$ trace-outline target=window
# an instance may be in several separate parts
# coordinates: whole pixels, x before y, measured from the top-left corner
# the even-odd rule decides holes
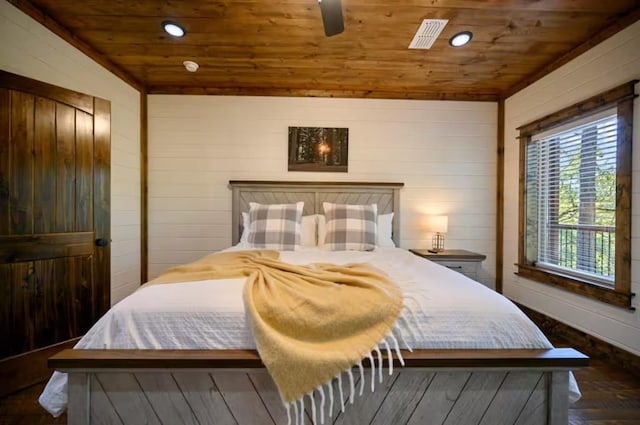
[[[521,148],[520,159],[520,233],[518,275],[566,289],[616,305],[631,307],[630,278],[631,158],[634,81],[519,128]]]

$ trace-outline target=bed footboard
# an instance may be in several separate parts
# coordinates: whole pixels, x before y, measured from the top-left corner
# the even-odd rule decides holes
[[[328,394],[321,418],[321,397],[316,397],[314,409],[309,398],[305,399],[304,423],[320,423],[323,418],[325,424],[408,424],[519,424],[568,424],[568,383],[570,370],[588,365],[588,358],[573,349],[551,349],[547,350],[416,350],[412,353],[405,352],[405,368],[394,362],[394,372],[390,377],[387,368],[383,369],[383,382],[379,384],[379,367],[375,367],[375,391],[371,392],[372,370],[367,366],[362,383],[358,369],[354,368],[356,394],[353,405],[349,399],[349,380],[343,378],[342,401],[340,389],[334,379],[334,403],[330,407]],[[49,359],[50,367],[69,373],[68,424],[237,424],[242,425],[287,424],[288,418],[275,386],[255,351],[229,350],[66,350]],[[343,402],[347,408],[342,412]],[[331,418],[327,413],[331,407]]]

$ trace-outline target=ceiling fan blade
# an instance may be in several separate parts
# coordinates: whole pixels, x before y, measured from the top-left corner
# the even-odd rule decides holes
[[[331,36],[339,34],[344,31],[344,25],[341,0],[319,0],[325,33],[326,36]]]

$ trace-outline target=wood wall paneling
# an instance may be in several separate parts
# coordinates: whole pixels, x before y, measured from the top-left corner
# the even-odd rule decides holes
[[[228,230],[232,225],[230,180],[293,181],[299,180],[318,181],[334,180],[404,182],[400,195],[402,210],[400,221],[400,246],[404,248],[423,248],[431,246],[431,235],[423,224],[427,214],[449,214],[450,225],[446,246],[452,249],[466,249],[488,255],[479,275],[481,282],[492,288],[494,284],[496,221],[494,200],[496,195],[496,107],[495,103],[422,101],[418,102],[363,99],[340,99],[167,96],[149,95],[149,277],[168,267],[192,261],[210,252],[226,248],[233,243]],[[288,125],[312,125],[319,124],[350,128],[349,150],[359,154],[350,159],[349,172],[346,176],[286,171],[286,141]]]

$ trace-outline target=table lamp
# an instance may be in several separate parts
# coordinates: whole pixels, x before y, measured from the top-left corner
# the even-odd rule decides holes
[[[428,220],[428,230],[435,233],[432,239],[432,248],[428,251],[436,253],[444,251],[444,235],[447,231],[448,223],[448,216],[430,216]]]

